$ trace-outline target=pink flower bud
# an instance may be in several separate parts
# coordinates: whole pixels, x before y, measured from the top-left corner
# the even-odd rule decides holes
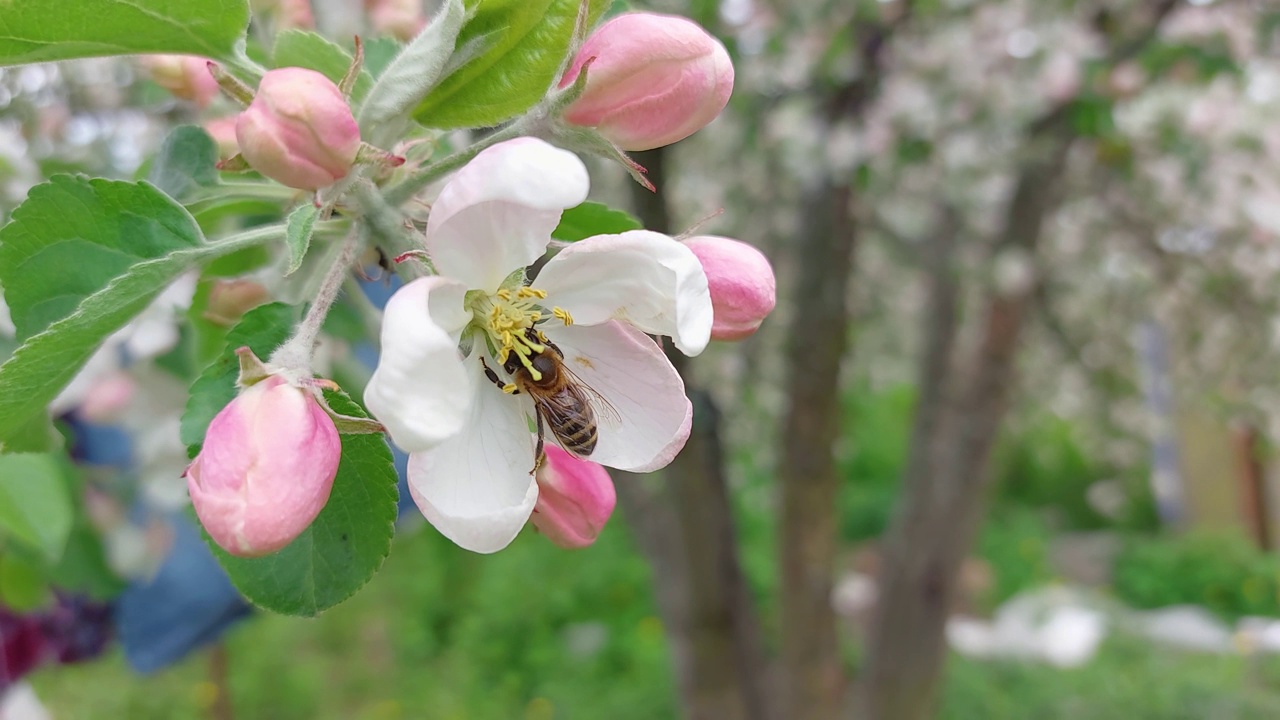
[[[247,388],[211,421],[202,450],[187,469],[188,490],[197,515],[210,536],[230,554],[249,557],[267,554],[283,548],[308,527],[328,501],[342,449],[335,425],[310,392],[290,385],[283,377],[272,376]]]
[[[630,13],[617,16],[600,27],[586,40],[560,84],[561,89],[571,85],[586,62],[590,61],[585,91],[564,111],[564,120],[570,124],[593,128],[624,150],[644,150],[671,144],[691,135],[714,119],[726,105],[733,88],[734,70],[725,47],[696,23],[681,17],[647,13]]]
[[[206,121],[203,126],[206,132],[210,135],[217,145],[220,158],[229,158],[239,153],[239,147],[236,135],[237,116],[229,116]]]
[[[136,389],[136,384],[131,376],[123,370],[117,370],[97,379],[89,389],[80,405],[79,413],[82,418],[94,423],[108,424],[118,420],[130,403]]]
[[[170,92],[176,97],[191,101],[199,108],[203,109],[209,105],[219,92],[219,87],[207,68],[207,60],[196,56],[174,55],[152,55],[143,57],[142,63],[149,72],[154,82]]]
[[[255,15],[273,15],[281,29],[299,28],[308,29],[314,28],[315,24],[310,0],[250,0],[250,7]]]
[[[418,34],[427,22],[425,16],[421,0],[365,0],[372,27],[379,33],[392,36],[404,41],[408,41]]]
[[[545,448],[546,458],[537,474],[539,496],[530,521],[557,546],[568,549],[584,548],[594,543],[613,511],[616,501],[615,489],[608,473],[601,465],[576,458],[559,447],[549,444]]]
[[[267,71],[250,106],[237,117],[236,134],[242,156],[253,169],[287,186],[307,190],[315,190],[329,185],[346,176],[354,163],[361,144],[358,127],[349,106],[338,87],[322,74],[308,69],[292,67]]]
[[[282,29],[298,28],[303,29],[310,29],[315,27],[314,16],[310,0],[280,0],[278,8],[278,22]]]
[[[767,315],[772,311],[776,302],[775,276],[767,258],[752,246],[732,239],[715,236],[696,236],[686,240],[685,244],[699,260],[707,277],[713,308],[712,338],[722,340],[738,340],[753,334]]]
[[[232,279],[230,280],[215,280],[210,290],[204,318],[221,325],[228,326],[234,325],[246,312],[269,301],[271,296],[265,286],[255,281],[246,279]]]

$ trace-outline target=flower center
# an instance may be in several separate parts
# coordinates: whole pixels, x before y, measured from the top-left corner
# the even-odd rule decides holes
[[[548,318],[545,308],[538,302],[546,298],[545,291],[526,286],[520,286],[513,290],[506,288],[500,289],[491,295],[487,294],[478,297],[473,307],[473,312],[479,327],[487,336],[496,353],[498,362],[505,365],[513,352],[535,382],[542,380],[542,373],[533,366],[532,359],[538,354],[546,351],[546,337],[536,326],[553,317],[568,325],[573,324],[572,316],[562,308],[553,307]]]

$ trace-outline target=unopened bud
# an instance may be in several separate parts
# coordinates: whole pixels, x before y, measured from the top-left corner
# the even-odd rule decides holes
[[[301,29],[311,29],[315,27],[315,20],[310,0],[279,0],[277,11],[278,23],[282,29],[296,28]]]
[[[253,169],[287,186],[305,190],[319,190],[345,177],[354,164],[361,145],[358,127],[346,100],[336,85],[322,74],[308,69],[292,67],[272,70],[264,75],[252,103],[238,116],[236,129],[241,155]]]
[[[196,56],[178,55],[150,55],[142,58],[142,63],[155,83],[168,91],[176,97],[191,101],[199,108],[203,109],[210,104],[219,91],[218,85],[207,68],[208,60]]]
[[[236,135],[237,116],[228,116],[207,121],[203,124],[204,129],[211,137],[217,145],[220,158],[227,159],[239,153],[239,146]]]
[[[214,541],[233,555],[253,557],[281,550],[307,528],[328,501],[342,450],[335,424],[310,391],[295,387],[282,377],[273,375],[247,388],[211,421],[200,453],[187,469],[188,490],[197,516]]]
[[[306,29],[314,28],[315,22],[310,0],[249,0],[250,7],[254,14],[273,16],[281,29],[301,28]]]
[[[583,548],[593,544],[611,515],[616,503],[616,495],[612,481],[606,470],[598,464],[580,459],[549,443],[545,448],[546,456],[536,476],[539,487],[539,496],[530,520],[538,530],[559,547],[570,549]]]
[[[427,22],[421,0],[366,0],[366,7],[368,11],[371,25],[378,33],[392,36],[403,41],[408,41],[420,32]]]
[[[204,318],[225,326],[233,325],[249,310],[265,303],[270,299],[269,292],[260,282],[245,279],[215,280],[210,291]]]
[[[623,150],[647,150],[680,141],[710,123],[725,107],[733,89],[734,69],[725,47],[696,23],[681,17],[649,13],[626,13],[608,21],[588,37],[559,85],[562,89],[572,84],[585,64],[590,62],[584,91],[564,111],[563,119],[570,124],[594,129]]]
[[[755,248],[739,241],[717,236],[697,236],[687,239],[685,244],[699,260],[707,277],[713,308],[713,324],[711,338],[721,340],[735,340],[744,338],[754,333],[767,315],[773,310],[776,302],[776,281],[771,265],[766,257]]]

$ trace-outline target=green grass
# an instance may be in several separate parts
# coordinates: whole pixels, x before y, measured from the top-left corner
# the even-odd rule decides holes
[[[662,626],[654,615],[647,566],[635,553],[621,523],[614,523],[594,548],[580,552],[564,552],[529,533],[504,552],[490,557],[462,553],[429,528],[400,538],[385,568],[365,591],[315,620],[261,615],[237,627],[228,637],[229,689],[238,720],[393,720],[399,718],[438,720],[657,720],[677,717]],[[1108,642],[1091,664],[1069,671],[1033,664],[951,659],[943,699],[942,720],[1261,720],[1280,717],[1280,661],[1175,652],[1121,637]],[[44,669],[32,678],[38,692],[59,719],[204,720],[213,697],[208,658],[204,653],[148,678],[132,674],[117,651],[105,660],[80,666]]]
[[[238,720],[349,719],[388,720],[393,718],[575,720],[606,718],[648,720],[673,716],[674,698],[661,622],[654,615],[647,565],[633,553],[622,523],[615,523],[592,549],[569,553],[528,532],[503,553],[487,557],[465,553],[428,528],[399,539],[385,567],[364,591],[315,620],[261,614],[239,626],[228,635],[229,689]],[[104,660],[80,666],[44,669],[32,678],[38,693],[59,719],[187,720],[205,718],[215,690],[209,679],[207,655],[201,654],[148,678],[135,675],[117,651]]]
[[[1108,641],[1093,661],[1080,668],[1058,669],[1041,665],[1009,662],[981,662],[953,656],[943,697],[942,720],[1206,720],[1273,720],[1280,717],[1280,660],[1179,652],[1122,636]]]

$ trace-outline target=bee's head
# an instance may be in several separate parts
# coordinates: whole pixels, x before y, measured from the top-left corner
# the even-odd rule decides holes
[[[535,369],[542,374],[543,378],[548,378],[553,377],[557,369],[557,364],[550,352],[541,352],[532,359],[532,364]]]

